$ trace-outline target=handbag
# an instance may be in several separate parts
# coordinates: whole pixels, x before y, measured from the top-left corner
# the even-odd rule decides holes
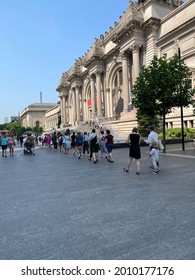
[[[164,147],[162,143],[161,138],[160,140],[159,138],[158,143],[159,150],[163,150],[164,148]]]

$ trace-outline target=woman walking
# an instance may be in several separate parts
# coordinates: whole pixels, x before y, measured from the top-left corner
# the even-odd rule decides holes
[[[71,138],[71,147],[73,152],[73,156],[75,154],[77,149],[76,146],[76,136],[74,131],[73,133],[70,138]]]
[[[108,153],[108,157],[107,158],[108,162],[109,162],[113,163],[114,161],[112,156],[112,152],[114,139],[113,135],[110,133],[110,130],[106,130],[106,134],[105,138],[106,144],[106,148]]]
[[[8,145],[10,153],[10,156],[14,156],[14,150],[15,142],[14,135],[12,134],[10,134],[8,138]]]
[[[127,143],[131,144],[130,145],[129,154],[129,159],[128,163],[127,168],[123,168],[123,169],[125,172],[129,172],[130,167],[133,159],[135,159],[136,160],[137,170],[136,174],[139,175],[140,175],[140,164],[141,152],[140,147],[141,137],[137,130],[136,126],[135,128],[133,128],[131,135],[130,133],[127,139]]]
[[[64,142],[64,154],[68,154],[69,152],[70,147],[71,149],[71,145],[70,140],[71,140],[69,135],[67,131],[66,130],[64,137],[63,144]]]

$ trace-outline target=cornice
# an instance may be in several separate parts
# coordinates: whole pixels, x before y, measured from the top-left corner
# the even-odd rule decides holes
[[[148,19],[145,23],[144,21],[143,28],[143,30],[146,31],[153,30],[153,28],[158,29],[160,27],[161,23],[161,19],[155,18],[151,17],[153,18]]]
[[[181,30],[185,28],[187,26],[191,25],[191,30],[195,30],[194,25],[195,27],[195,15],[193,18],[181,25],[175,29],[174,29],[167,33],[163,36],[158,39],[156,43],[158,47],[162,47],[163,46],[163,42],[167,41],[166,42],[166,45],[170,37],[170,42],[171,40],[172,42],[174,37],[178,37],[177,34],[181,34]],[[190,32],[190,29],[188,29],[188,32]]]
[[[118,45],[116,46],[103,56],[103,60],[108,60],[106,59],[112,58],[113,55],[118,55],[120,48],[120,46]]]
[[[137,21],[138,20],[133,20],[131,21],[127,24],[122,27],[119,31],[115,33],[115,36],[113,36],[112,41],[114,43],[119,44],[123,39],[131,34],[136,30],[141,30],[142,32],[143,28],[143,22]]]
[[[187,1],[183,3],[179,6],[177,6],[177,8],[173,11],[168,14],[168,15],[163,18],[161,22],[163,23],[177,14],[181,12],[181,10],[184,10],[185,9],[193,3],[195,2],[195,0],[187,0]]]

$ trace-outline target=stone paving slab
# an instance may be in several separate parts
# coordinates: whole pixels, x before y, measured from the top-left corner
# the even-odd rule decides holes
[[[195,153],[190,145],[186,147],[186,151],[181,151],[181,144],[167,145],[167,154],[160,154],[161,170],[158,175],[154,175],[149,167],[148,152],[148,147],[142,147],[141,175],[137,176],[134,161],[130,173],[124,173],[122,168],[126,166],[128,157],[128,148],[113,149],[114,163],[109,163],[104,159],[100,159],[97,165],[89,161],[86,156],[79,160],[71,154],[65,155],[58,151],[43,149],[36,149],[36,156],[24,156],[22,151],[18,146],[14,157],[0,158],[0,259],[58,259],[195,259],[195,171]]]

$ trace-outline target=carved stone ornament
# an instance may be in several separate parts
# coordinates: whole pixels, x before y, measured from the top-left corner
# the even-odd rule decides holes
[[[131,51],[139,51],[141,47],[141,44],[134,43],[133,45],[132,43],[130,47]]]

